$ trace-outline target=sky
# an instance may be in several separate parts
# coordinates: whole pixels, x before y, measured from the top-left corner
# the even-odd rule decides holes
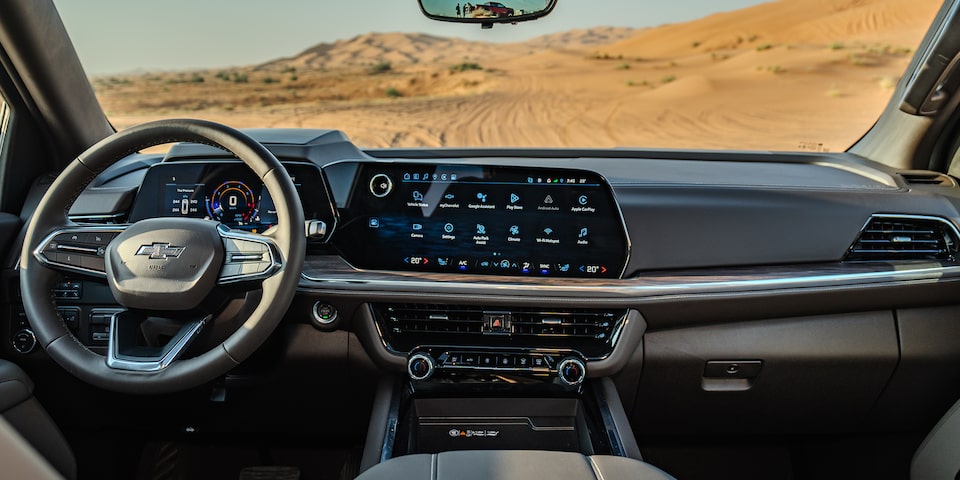
[[[435,35],[493,42],[513,42],[555,32],[600,26],[645,27],[690,20],[721,11],[734,10],[759,3],[763,0],[561,0],[552,14],[539,20],[513,25],[497,25],[492,29],[482,31],[479,25],[436,22],[425,18],[414,0],[161,0],[54,0],[88,75],[145,71],[176,70],[252,65],[279,58],[292,56],[318,43],[350,38],[367,32],[421,32]]]

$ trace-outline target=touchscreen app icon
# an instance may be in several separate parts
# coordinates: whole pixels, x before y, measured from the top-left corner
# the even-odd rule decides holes
[[[511,234],[515,236],[518,235],[520,231],[519,226],[515,225],[512,225],[509,230]]]
[[[414,201],[419,202],[423,201],[423,195],[422,193],[418,191],[413,191],[412,196]]]

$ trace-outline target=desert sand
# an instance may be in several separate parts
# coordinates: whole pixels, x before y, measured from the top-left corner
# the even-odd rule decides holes
[[[845,150],[869,129],[885,106],[939,7],[937,0],[782,0],[682,23],[639,30],[605,27],[560,33],[515,44],[494,44],[406,33],[374,33],[309,48],[299,54],[260,65],[200,71],[144,74],[93,78],[95,90],[117,129],[157,118],[184,117],[205,118],[238,127],[297,127],[341,129],[361,147],[467,146],[704,148],[758,150]]]

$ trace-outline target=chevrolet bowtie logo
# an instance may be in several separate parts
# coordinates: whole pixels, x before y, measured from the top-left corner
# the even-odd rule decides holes
[[[168,243],[154,243],[150,245],[142,245],[137,251],[136,255],[147,255],[151,259],[161,259],[176,258],[180,256],[185,249],[184,247],[176,246],[172,246]]]

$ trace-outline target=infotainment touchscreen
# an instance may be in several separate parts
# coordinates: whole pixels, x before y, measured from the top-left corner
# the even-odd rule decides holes
[[[349,200],[341,211],[341,224],[332,241],[350,263],[358,268],[499,275],[589,277],[615,278],[620,276],[626,262],[628,245],[622,219],[607,183],[596,173],[566,169],[533,169],[489,166],[380,163],[361,163]]]

